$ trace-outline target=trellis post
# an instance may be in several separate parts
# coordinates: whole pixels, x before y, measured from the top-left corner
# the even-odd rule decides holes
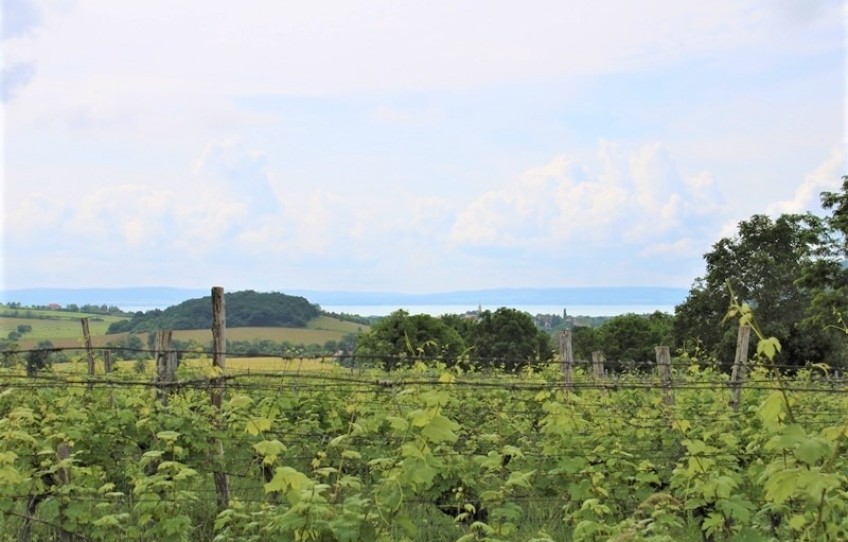
[[[595,380],[600,381],[604,379],[604,365],[605,359],[604,355],[602,351],[596,351],[592,352],[592,356],[593,374]]]
[[[95,373],[95,363],[89,325],[89,321],[87,317],[80,318],[84,337],[84,341],[87,357],[87,374],[92,377]]]
[[[744,382],[746,375],[748,349],[751,329],[749,325],[741,325],[738,331],[736,352],[731,377],[731,397],[730,404],[734,411],[738,411],[741,397],[741,388]]]
[[[211,292],[212,306],[213,366],[219,372],[223,372],[226,366],[226,320],[224,290],[222,287],[213,287]],[[230,492],[228,477],[223,471],[224,457],[223,442],[219,439],[213,438],[213,451],[220,469],[214,472],[214,478],[218,509],[223,510],[229,506]],[[212,383],[211,396],[211,401],[216,410],[220,422],[223,394],[224,379],[220,378],[215,378]]]
[[[672,377],[670,351],[668,346],[659,346],[655,348],[657,368],[662,385],[664,402],[667,405],[673,405],[675,401],[672,389]]]
[[[572,342],[572,330],[563,330],[560,334],[560,347],[563,376],[563,382],[565,389],[570,391],[573,387],[573,366],[574,360]]]
[[[173,330],[158,330],[156,338],[156,350],[155,354],[156,366],[156,382],[162,385],[157,388],[157,399],[165,405],[168,403],[169,389],[168,385],[176,380],[176,352],[173,350],[172,343]]]

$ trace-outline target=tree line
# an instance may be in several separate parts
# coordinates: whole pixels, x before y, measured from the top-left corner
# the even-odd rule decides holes
[[[360,336],[354,354],[362,360],[370,360],[388,371],[423,360],[428,361],[436,359],[449,365],[460,365],[470,368],[496,368],[513,371],[551,361],[553,354],[550,334],[536,328],[531,315],[514,309],[503,307],[493,312],[486,310],[472,316],[451,314],[436,317],[424,314],[410,315],[407,311],[399,310],[376,322],[367,333]]]
[[[844,176],[840,191],[821,193],[821,205],[830,215],[820,217],[811,213],[782,214],[775,218],[760,213],[740,222],[734,235],[718,240],[704,256],[707,271],[694,282],[685,300],[675,307],[675,314],[623,315],[606,319],[598,326],[572,326],[575,358],[590,359],[592,351],[603,351],[608,360],[653,362],[655,346],[669,346],[676,354],[729,369],[736,353],[737,322],[726,317],[733,294],[751,307],[764,334],[778,338],[782,347],[773,363],[788,369],[816,362],[843,368],[848,359],[848,176]],[[386,369],[419,358],[438,357],[451,364],[477,360],[478,365],[499,365],[511,370],[550,360],[557,345],[550,338],[568,325],[560,319],[548,333],[538,329],[530,315],[502,307],[493,313],[486,310],[475,319],[460,315],[428,316],[396,312],[373,325],[370,332],[360,337],[356,354],[385,358]]]

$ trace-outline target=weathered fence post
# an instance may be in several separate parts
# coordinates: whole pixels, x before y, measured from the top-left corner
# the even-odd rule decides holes
[[[226,323],[224,291],[223,287],[213,287],[211,292],[212,304],[213,366],[220,371],[224,371],[226,364]],[[216,456],[218,464],[222,470],[214,472],[214,481],[216,489],[217,505],[219,510],[226,509],[229,505],[230,495],[229,482],[226,474],[223,470],[224,456],[223,442],[215,437],[213,441],[213,452]],[[218,423],[221,423],[220,416],[220,411],[222,407],[224,379],[214,379],[212,383],[211,401],[219,416]]]
[[[176,354],[173,350],[172,343],[173,330],[158,330],[156,338],[156,350],[155,354],[156,366],[156,381],[162,385],[157,388],[157,398],[162,404],[167,405],[170,390],[168,385],[176,380]]]
[[[599,381],[604,379],[604,365],[605,359],[602,351],[596,351],[592,353],[593,375],[595,379]]]
[[[746,376],[748,347],[749,347],[750,329],[750,325],[741,325],[738,331],[736,352],[731,377],[732,394],[730,404],[734,411],[738,411],[740,402],[741,388]]]
[[[111,373],[113,368],[112,366],[111,351],[109,350],[103,350],[104,362],[104,372],[107,374]]]
[[[87,317],[82,317],[81,321],[84,338],[84,342],[87,356],[87,374],[92,377],[95,373],[95,361],[94,359],[92,343],[89,326],[89,321]]]
[[[663,389],[664,403],[667,405],[673,405],[675,401],[672,391],[672,378],[670,352],[669,347],[665,346],[659,346],[655,348],[658,373],[662,384]]]
[[[573,387],[573,366],[574,360],[572,342],[572,330],[563,330],[560,335],[560,347],[563,375],[563,383],[565,388],[570,391]]]
[[[32,538],[32,527],[34,522],[40,522],[35,517],[39,504],[43,502],[51,492],[61,496],[61,486],[70,484],[70,470],[64,465],[51,472],[47,472],[41,477],[46,486],[44,492],[30,494],[26,504],[25,511],[22,515],[23,521],[17,536],[17,542],[30,542]],[[56,523],[47,523],[53,529],[53,539],[62,542],[72,542],[73,534],[62,527],[65,520],[65,504],[60,498],[58,509],[58,519]],[[68,442],[60,442],[56,449],[56,458],[59,463],[70,458],[70,446]]]
[[[73,534],[63,528],[62,523],[66,518],[66,507],[64,503],[60,503],[59,510],[60,525],[57,529],[56,535],[56,539],[61,542],[71,542],[73,539]],[[62,466],[56,470],[55,480],[56,486],[65,486],[70,485],[71,481],[70,471],[66,466]],[[60,463],[70,458],[70,446],[68,442],[60,442],[57,446],[56,456]]]

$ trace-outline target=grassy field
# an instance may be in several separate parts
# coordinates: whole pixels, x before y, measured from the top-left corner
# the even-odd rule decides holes
[[[24,339],[37,341],[82,336],[82,330],[80,318],[88,316],[89,320],[89,327],[92,335],[105,335],[110,324],[122,319],[114,316],[92,315],[86,315],[67,317],[66,314],[77,314],[75,313],[54,313],[62,316],[54,318],[33,318],[0,316],[0,336],[5,337],[12,331],[16,330],[19,325],[28,325],[32,326],[32,331],[25,334]]]
[[[18,316],[9,316],[13,312],[8,310],[0,313],[8,316],[0,316],[0,337],[5,338],[20,325],[28,325],[32,327],[32,331],[22,335],[17,342],[22,349],[35,347],[38,342],[48,340],[56,347],[67,348],[83,346],[83,336],[80,318],[88,316],[92,342],[95,347],[104,347],[110,342],[115,343],[126,339],[127,333],[105,335],[110,323],[124,319],[120,317],[51,311],[29,311],[32,317],[24,317],[28,310],[23,309],[18,311]],[[322,345],[331,340],[339,341],[345,334],[367,331],[367,326],[323,316],[310,321],[308,328],[284,328],[252,327],[227,329],[227,339],[239,341],[270,340],[278,343],[286,341],[293,344],[315,344]],[[184,341],[193,340],[200,344],[208,344],[212,339],[211,330],[179,330],[174,332],[174,339]]]

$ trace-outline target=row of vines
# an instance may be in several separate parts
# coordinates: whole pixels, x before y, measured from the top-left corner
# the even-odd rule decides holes
[[[600,386],[578,368],[573,392],[561,389],[556,368],[522,375],[465,374],[419,366],[387,375],[329,372],[246,376],[229,380],[221,412],[209,404],[209,378],[182,372],[165,405],[148,383],[116,376],[89,382],[70,375],[27,379],[9,370],[0,381],[0,540],[340,540],[558,540],[748,540],[848,540],[848,455],[848,397],[841,383],[822,379],[822,371],[800,372],[787,381],[757,368],[750,374],[737,412],[727,406],[730,394],[726,376],[692,364],[675,372],[674,404],[665,402],[658,382],[643,375],[623,375]],[[231,486],[230,505],[218,510],[212,473],[227,471]],[[213,450],[216,439],[224,443],[223,460]]]

